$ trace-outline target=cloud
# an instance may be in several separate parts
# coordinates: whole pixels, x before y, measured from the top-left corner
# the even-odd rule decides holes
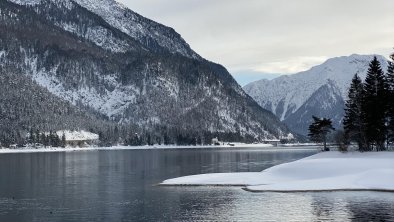
[[[392,51],[394,31],[394,0],[386,0],[363,1],[357,0],[291,0],[247,0],[243,1],[235,0],[143,0],[118,0],[133,10],[147,17],[176,29],[192,47],[196,51],[207,59],[223,64],[233,73],[245,70],[274,73],[291,73],[304,70],[330,57],[354,54],[381,54],[386,56]]]
[[[292,74],[310,69],[311,67],[322,63],[328,59],[327,57],[321,56],[319,57],[299,57],[293,58],[289,60],[264,63],[261,64],[257,67],[254,69],[260,72],[271,73],[278,72],[276,73],[287,74]]]

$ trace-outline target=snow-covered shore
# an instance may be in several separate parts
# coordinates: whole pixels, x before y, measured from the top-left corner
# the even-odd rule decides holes
[[[102,147],[97,147],[75,148],[71,147],[65,148],[44,148],[34,149],[36,148],[12,149],[0,148],[0,154],[13,153],[28,153],[51,152],[64,152],[85,151],[89,151],[112,150],[137,150],[160,149],[214,149],[237,148],[258,148],[270,150],[270,149],[274,150],[281,149],[289,150],[294,149],[315,149],[315,147],[302,147],[298,148],[292,147],[275,147],[269,144],[243,144],[239,144],[214,146],[186,146],[164,145],[142,146],[124,146]]]
[[[213,174],[195,175],[166,180],[160,185],[202,185],[229,186],[233,185],[242,186],[246,186],[245,190],[257,192],[291,192],[314,191],[358,190],[389,191],[394,192],[394,152],[363,153],[355,152],[346,153],[334,152],[324,152],[296,161],[275,166],[261,172],[251,173],[229,173]]]

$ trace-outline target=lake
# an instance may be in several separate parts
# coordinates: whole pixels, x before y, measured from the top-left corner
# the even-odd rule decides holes
[[[89,151],[58,153],[0,154],[0,221],[207,221],[394,221],[394,193],[364,192],[281,193],[252,193],[244,191],[239,187],[163,187],[155,185],[166,179],[193,174],[228,172],[250,172],[261,171],[269,167],[315,154],[317,150],[272,150],[253,148],[230,149],[194,149]]]

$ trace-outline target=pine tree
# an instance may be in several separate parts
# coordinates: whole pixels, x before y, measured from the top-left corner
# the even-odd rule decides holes
[[[40,143],[40,134],[39,130],[36,130],[36,133],[34,134],[36,134],[34,138],[35,138],[35,143]]]
[[[146,135],[147,141],[147,145],[152,146],[153,144],[152,139],[150,133],[147,133]]]
[[[387,84],[386,79],[382,70],[380,63],[375,56],[374,59],[370,62],[368,71],[364,87],[365,91],[363,99],[362,112],[363,117],[365,126],[365,132],[367,141],[368,149],[372,151],[372,145],[376,143],[377,150],[385,150],[385,141],[387,133],[387,128],[385,124],[388,105],[387,102],[388,101],[387,94]]]
[[[364,129],[364,125],[362,113],[362,105],[364,93],[364,86],[361,80],[357,74],[353,77],[351,85],[348,92],[348,99],[345,105],[345,116],[343,121],[346,137],[353,141],[357,141],[360,151],[366,151],[366,146],[367,142],[365,136]]]
[[[66,146],[66,137],[64,132],[63,132],[61,140],[61,145],[64,149]]]
[[[170,143],[170,138],[167,131],[164,132],[163,140],[164,142],[163,141],[164,145],[169,145]]]
[[[389,96],[386,98],[389,98],[388,107],[389,107],[388,112],[388,142],[394,142],[394,54],[393,54],[389,57],[391,57],[392,61],[389,61],[387,73],[387,77],[388,91]]]
[[[33,130],[31,127],[29,135],[29,143],[35,143],[35,139]]]
[[[49,144],[47,142],[47,138],[45,134],[46,133],[42,133],[40,136],[40,143],[44,145],[45,147]]]
[[[332,121],[329,119],[325,118],[321,119],[315,116],[312,116],[313,120],[313,122],[309,127],[309,132],[308,136],[310,137],[310,140],[318,143],[323,142],[325,152],[326,151],[330,150],[327,147],[327,137],[329,133],[333,130],[335,130],[332,125]]]

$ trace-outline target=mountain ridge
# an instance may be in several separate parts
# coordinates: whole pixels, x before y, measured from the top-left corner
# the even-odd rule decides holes
[[[51,3],[61,5],[69,10],[71,10],[77,6],[85,9],[101,18],[110,25],[123,33],[135,39],[142,45],[160,52],[160,49],[154,47],[160,46],[163,49],[169,49],[170,52],[174,54],[180,54],[189,58],[202,59],[199,55],[193,51],[183,38],[172,28],[161,24],[147,18],[131,10],[117,1],[111,0],[30,0],[26,1],[16,0],[7,0],[20,5],[26,5],[32,7],[42,4],[47,4]],[[78,34],[76,26],[77,24],[70,21],[66,23],[54,23],[58,26],[61,27],[67,31]],[[124,52],[126,45],[118,46],[123,44],[118,42],[117,48],[111,50]],[[95,31],[100,32],[100,29]],[[165,36],[163,38],[157,38]]]
[[[380,55],[363,55],[353,54],[351,55],[332,58],[319,65],[315,66],[308,70],[291,75],[282,76],[271,80],[261,80],[253,82],[242,88],[264,108],[271,111],[290,127],[294,131],[306,135],[309,121],[304,120],[302,125],[298,122],[305,117],[301,116],[300,108],[305,109],[305,106],[309,99],[323,86],[332,85],[325,89],[327,95],[335,95],[336,100],[341,100],[336,104],[342,107],[347,96],[347,91],[353,76],[357,74],[363,79],[365,78],[369,63],[374,56],[377,56],[384,70],[387,68],[387,59]],[[331,107],[331,111],[324,109],[317,109],[313,112],[309,113],[311,120],[311,115],[333,118],[336,127],[340,126],[341,119],[337,114],[341,108],[337,107]],[[318,106],[324,106],[324,103]],[[328,94],[327,90],[331,91]]]

